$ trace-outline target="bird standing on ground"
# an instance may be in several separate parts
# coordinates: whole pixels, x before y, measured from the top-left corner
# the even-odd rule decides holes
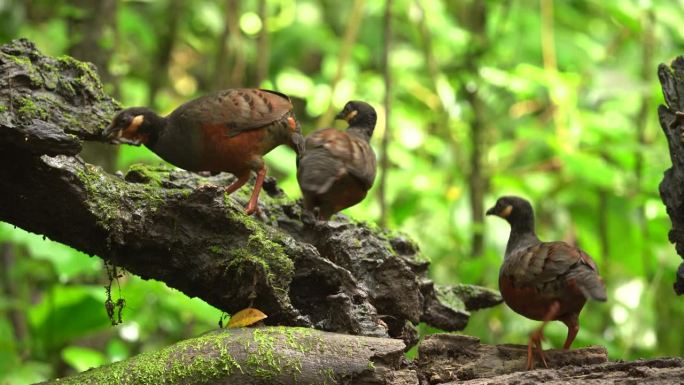
[[[120,111],[103,134],[114,143],[143,144],[167,162],[189,171],[230,172],[238,179],[224,189],[229,195],[247,182],[252,170],[257,173],[256,182],[246,210],[247,215],[253,213],[257,208],[258,197],[266,172],[263,156],[279,145],[286,144],[298,153],[303,143],[299,125],[294,116],[292,103],[286,95],[273,91],[257,89],[228,89],[198,98],[181,105],[166,117],[161,117],[146,107],[132,107]]]
[[[376,171],[376,157],[369,143],[374,130],[377,118],[376,112],[369,104],[359,101],[350,101],[335,118],[347,121],[349,125],[345,132],[330,128],[318,130],[306,137],[303,152],[299,155],[297,165],[297,179],[303,195],[305,208],[313,212],[317,219],[326,220],[335,213],[358,203],[364,198],[374,182]]]
[[[579,330],[578,316],[588,299],[606,301],[606,290],[595,263],[589,255],[580,249],[561,241],[549,242],[541,242],[535,233],[533,209],[529,202],[523,198],[512,196],[506,196],[498,199],[495,206],[488,210],[485,214],[499,216],[510,224],[511,230],[499,276],[499,287],[506,304],[516,312],[531,319],[542,321],[542,325],[531,334],[528,347],[527,370],[534,369],[533,347],[537,350],[544,366],[548,367],[542,350],[543,328],[551,320],[561,320],[568,328],[568,333],[563,349],[569,349]]]

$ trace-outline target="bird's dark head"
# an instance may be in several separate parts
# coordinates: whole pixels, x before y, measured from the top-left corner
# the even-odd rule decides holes
[[[134,145],[148,144],[156,140],[157,132],[162,119],[147,107],[131,107],[123,110],[116,114],[111,123],[103,132],[103,135],[107,141],[114,144],[123,143]]]
[[[506,220],[513,226],[519,225],[528,227],[531,223],[533,227],[534,219],[533,209],[529,201],[523,198],[515,196],[503,196],[498,199],[495,206],[486,211],[486,215],[493,215],[498,216]]]
[[[375,109],[368,103],[361,101],[349,101],[342,110],[337,114],[335,118],[347,121],[350,128],[353,127],[357,129],[361,129],[368,138],[372,136],[377,119],[377,115]]]

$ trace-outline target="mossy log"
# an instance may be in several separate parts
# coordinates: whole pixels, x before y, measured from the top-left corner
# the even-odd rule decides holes
[[[355,385],[376,384],[399,385],[453,384],[570,383],[629,383],[637,378],[640,383],[680,384],[684,374],[684,361],[679,358],[665,358],[627,362],[608,362],[605,347],[592,347],[567,351],[561,350],[548,350],[546,355],[550,369],[525,371],[527,346],[513,345],[482,345],[477,338],[452,334],[430,335],[419,344],[419,358],[413,362],[406,361],[403,354],[405,346],[401,340],[330,333],[306,328],[262,327],[258,328],[224,329],[187,340],[154,352],[144,353],[126,360],[94,369],[69,377],[46,382],[45,384],[240,384],[248,385],[286,384],[351,384]]]
[[[660,185],[660,195],[672,223],[672,228],[669,234],[669,240],[675,244],[677,253],[684,259],[684,57],[679,56],[668,66],[662,63],[658,68],[658,74],[663,92],[666,105],[659,105],[658,112],[660,124],[668,142],[672,167],[665,171],[663,179]],[[684,261],[679,267],[675,280],[674,289],[678,295],[684,294]]]
[[[307,328],[266,327],[260,328],[225,329],[187,340],[154,352],[144,353],[127,360],[87,371],[67,378],[46,382],[46,384],[76,384],[80,385],[121,384],[238,384],[245,385],[268,384],[375,384],[386,383],[388,378],[412,377],[415,382],[392,382],[396,384],[417,384],[416,372],[409,368],[403,357],[404,345],[401,340],[359,336],[322,332]]]

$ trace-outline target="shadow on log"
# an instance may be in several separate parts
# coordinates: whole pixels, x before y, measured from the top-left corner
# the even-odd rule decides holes
[[[672,228],[669,234],[669,240],[675,244],[677,253],[684,259],[684,57],[679,56],[668,66],[662,63],[658,68],[658,73],[666,104],[659,106],[658,111],[659,121],[668,142],[672,167],[665,171],[664,177],[660,185],[660,195],[672,223]],[[679,295],[684,294],[684,261],[679,267],[674,285],[675,292]]]

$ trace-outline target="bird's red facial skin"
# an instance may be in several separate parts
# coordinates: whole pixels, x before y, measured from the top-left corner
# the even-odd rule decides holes
[[[291,116],[287,118],[287,120],[288,124],[292,132],[295,132],[297,128],[297,125],[295,119]]]

